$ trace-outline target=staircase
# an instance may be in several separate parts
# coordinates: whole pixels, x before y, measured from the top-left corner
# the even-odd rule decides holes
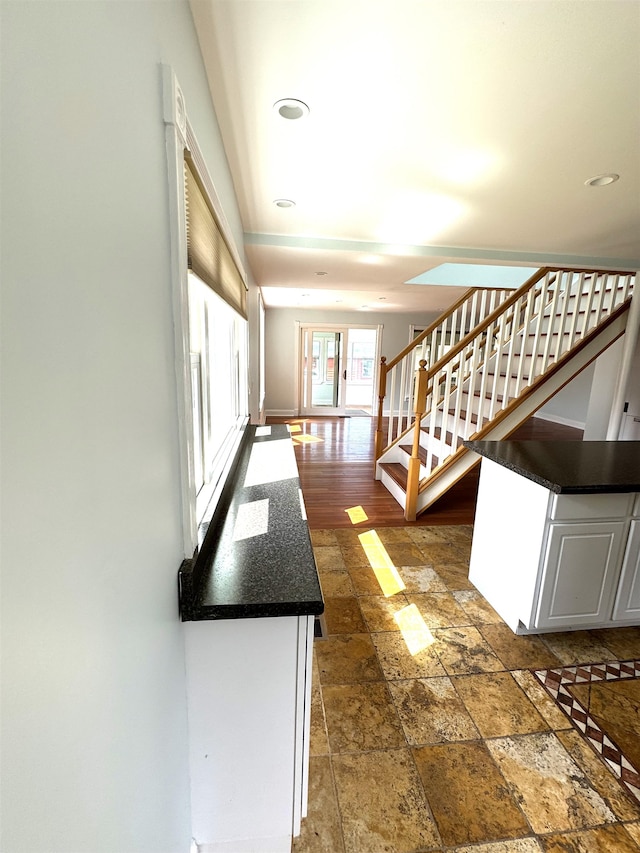
[[[384,357],[381,363],[376,435],[376,475],[404,508],[406,520],[414,520],[476,464],[478,458],[461,443],[471,439],[501,440],[507,437],[624,332],[635,279],[634,273],[541,269],[518,290],[471,290],[388,364]]]

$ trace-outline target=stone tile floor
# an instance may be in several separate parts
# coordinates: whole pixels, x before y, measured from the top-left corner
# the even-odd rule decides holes
[[[640,627],[516,637],[467,579],[471,527],[384,527],[376,531],[313,530],[312,538],[326,602],[327,638],[316,640],[312,710],[309,811],[300,837],[294,841],[293,853],[410,853],[414,851],[456,851],[460,853],[638,853],[640,849],[640,804],[621,784],[531,671],[640,657]],[[576,686],[576,697],[606,729],[608,708],[616,707],[618,745],[637,754],[640,732],[637,681],[631,679],[620,697],[589,685]]]

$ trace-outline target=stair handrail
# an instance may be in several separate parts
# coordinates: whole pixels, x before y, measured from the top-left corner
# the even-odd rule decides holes
[[[461,348],[458,352],[466,348],[467,344],[480,336],[485,329],[490,327],[503,311],[505,315],[503,326],[507,326],[515,317],[515,311],[508,315],[508,310],[514,302],[510,302],[511,296],[493,312],[498,315],[492,319],[492,314],[486,318],[487,326],[484,325],[484,321],[468,334],[466,344],[464,338],[459,341]],[[522,296],[534,288],[536,284],[543,280],[552,270],[544,267],[544,274],[537,278],[533,277],[522,286]],[[444,355],[438,362],[434,363],[432,367],[434,375],[446,364],[451,360],[448,356],[454,357],[457,353],[452,350]],[[509,336],[503,340],[514,339],[519,332],[526,326],[526,320],[518,320],[518,325],[510,330]],[[518,291],[514,292],[515,302],[519,301]],[[549,283],[553,283],[556,279],[552,276]],[[494,350],[489,353],[489,358],[496,351]],[[525,307],[521,307],[520,312],[525,311]],[[441,379],[439,384],[443,384]],[[431,375],[427,378],[431,379]]]
[[[481,440],[493,430],[496,424],[504,420],[521,401],[521,397],[512,400],[507,407],[501,410],[492,421],[479,428],[471,437],[474,441]],[[613,322],[622,314],[629,310],[629,303],[625,302],[616,307],[600,326],[591,330],[575,349],[577,350],[588,344],[593,336],[601,331],[601,329]],[[544,381],[562,367],[562,359],[551,367],[548,372],[540,376],[528,387],[527,391],[532,392],[540,382]],[[461,445],[440,465],[438,470],[443,469],[453,463],[457,457],[469,452],[467,448]],[[418,485],[418,494],[423,491],[427,485],[428,478],[424,478]]]
[[[396,439],[400,434],[404,435],[412,422],[414,415],[412,409],[413,397],[412,378],[415,374],[415,366],[407,364],[407,359],[419,350],[430,337],[434,338],[438,331],[442,332],[441,341],[430,348],[427,362],[434,363],[446,342],[446,335],[452,335],[454,341],[456,336],[466,334],[464,330],[469,321],[474,325],[477,316],[505,297],[509,292],[509,288],[493,288],[473,287],[467,289],[456,301],[423,330],[401,351],[388,363],[385,355],[380,359],[378,382],[378,403],[377,407],[374,452],[374,462],[378,460],[385,449],[385,431],[383,427],[384,402],[387,397],[388,376],[391,376],[390,403],[387,443],[392,444],[391,437],[396,428]],[[402,368],[398,390],[398,395],[401,402],[399,407],[394,407],[397,374],[395,370],[400,364]],[[403,431],[403,423],[406,419],[406,426]]]
[[[553,316],[563,276],[567,276],[566,287],[566,297],[563,301],[560,329],[564,328],[570,296],[570,290],[577,275],[579,286],[576,290],[577,296],[584,293],[583,286],[587,275],[603,279],[597,311],[597,323],[600,322],[608,278],[628,278],[623,291],[623,299],[628,299],[634,274],[628,271],[618,272],[609,271],[561,269],[545,267],[538,271],[425,372],[424,386],[432,396],[430,410],[432,414],[430,423],[434,424],[433,415],[440,402],[438,388],[445,382],[444,398],[449,399],[452,392],[452,367],[438,380],[438,375],[467,348],[481,339],[484,332],[496,325],[495,338],[498,343],[480,357],[476,357],[481,344],[474,347],[473,354],[463,355],[459,360],[458,368],[462,369],[463,362],[471,360],[473,371],[483,362],[485,369],[493,357],[497,357],[509,346],[509,364],[515,340],[527,328],[534,317],[539,317],[535,339],[537,345],[540,323],[549,305]],[[587,332],[588,319],[591,312],[595,290],[589,290],[589,301],[581,329],[578,333],[579,306],[575,307],[570,324],[570,340],[574,341],[576,337],[589,338],[596,332],[597,326]],[[408,477],[406,495],[405,518],[413,521],[416,516],[418,494],[425,489],[426,479],[422,482],[409,484]],[[505,329],[506,324],[495,324],[502,316],[506,317],[512,307],[518,303],[520,307],[510,313],[512,322],[517,312],[523,315],[512,327],[506,336],[497,336],[498,329]],[[418,453],[420,428],[414,425],[406,429],[405,436],[414,429],[411,459],[417,459],[409,465],[420,470]],[[539,380],[530,377],[524,389],[519,391],[523,362],[521,358],[517,376],[515,399],[509,403],[507,393],[507,408],[511,407],[531,385]],[[555,364],[549,372],[554,371],[573,349],[560,354],[560,337],[553,357]],[[555,285],[553,298],[535,309],[535,299]],[[628,305],[626,301],[614,308],[614,296],[607,312],[608,322]],[[494,381],[490,402],[489,419],[493,418],[493,408],[497,401],[496,396],[498,383]],[[475,438],[487,433],[489,426],[483,427],[481,413],[478,417],[478,431],[473,434]],[[466,377],[463,372],[462,377],[457,377],[454,381],[453,391],[462,390]],[[450,459],[460,454],[452,445],[452,453],[444,460],[440,460],[438,467],[448,465]],[[454,423],[459,414],[461,393],[457,393],[455,406]],[[440,433],[446,439],[447,416],[443,416]],[[486,371],[480,386],[480,400],[482,400],[485,388]],[[545,280],[538,294],[532,295],[534,287]],[[427,468],[431,458],[431,449],[427,455]],[[549,354],[548,343],[545,349],[545,361]],[[501,408],[496,417],[500,418],[505,409]],[[548,342],[552,339],[549,333]]]
[[[430,380],[448,363],[463,350],[504,313],[524,295],[550,272],[554,271],[549,268],[543,268],[538,271],[482,321],[477,325],[443,356],[426,369],[427,377],[425,388],[432,390],[429,386]],[[384,372],[385,385],[381,385],[381,395],[379,403],[379,411],[378,428],[376,432],[376,460],[380,458],[384,448],[378,445],[378,434],[383,435],[380,427],[382,406],[386,390],[386,371]],[[409,434],[414,428],[414,424],[410,424],[396,439],[395,444]],[[386,357],[381,357],[382,366],[386,367]],[[440,317],[438,322],[432,326],[431,331],[442,321]],[[393,363],[398,363],[396,358]]]
[[[384,400],[386,395],[387,374],[408,355],[414,351],[420,344],[440,326],[444,324],[479,288],[470,288],[444,312],[440,315],[418,335],[398,354],[387,364],[386,356],[381,357],[379,368],[378,389],[378,405],[375,436],[374,461],[378,459],[383,452],[384,442],[384,433],[382,428]]]
[[[472,296],[472,294],[480,289],[475,287],[469,289],[455,302],[441,314],[397,355],[387,364],[387,370],[391,369],[410,353],[419,345],[434,331],[440,326]]]
[[[566,269],[545,267],[541,269],[529,279],[518,289],[472,330],[428,369],[428,376],[429,380],[479,336],[487,329],[504,313],[524,295],[549,274],[558,272],[582,275],[586,273],[613,276],[629,276],[634,274],[627,271],[606,271]],[[518,331],[522,329],[526,322],[519,324]],[[512,331],[512,337],[516,334]]]
[[[437,361],[428,369],[428,378],[430,379],[464,349],[487,329],[504,313],[534,286],[549,273],[553,271],[549,268],[542,268],[529,279],[481,322]]]
[[[500,317],[508,317],[510,308],[540,281],[547,276],[548,270],[544,268],[535,272],[525,283],[502,302],[445,354],[428,367],[425,360],[420,360],[420,366],[415,375],[415,401],[413,421],[401,435],[406,435],[413,430],[412,449],[408,465],[405,505],[405,519],[415,520],[420,481],[419,439],[422,419],[427,410],[426,403],[428,394],[432,394],[432,406],[435,405],[435,395],[436,389],[432,381],[444,365],[449,363],[472,342],[477,339]],[[382,435],[381,425],[383,400],[386,393],[386,377],[387,371],[386,358],[381,361],[381,395],[379,401],[379,414],[375,448],[376,461],[382,453],[381,439]],[[415,344],[407,347],[392,361],[391,367],[415,349]],[[473,293],[473,289],[450,309],[451,314]],[[441,316],[436,323],[432,325],[431,331],[444,322]],[[516,312],[512,312],[512,320]],[[428,333],[425,329],[424,337]]]

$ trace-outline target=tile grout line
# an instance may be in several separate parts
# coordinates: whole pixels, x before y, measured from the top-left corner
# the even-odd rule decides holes
[[[397,681],[411,681],[415,679],[389,679],[384,671],[378,650],[374,643],[375,651],[383,678],[387,694],[396,716],[406,746],[394,748],[398,750],[408,750],[412,766],[424,797],[424,801],[432,821],[437,830],[441,843],[440,847],[442,851],[452,850],[459,846],[450,847],[445,844],[435,816],[432,811],[426,787],[417,766],[415,758],[415,752],[421,745],[414,745],[410,742],[405,726],[399,713],[396,701],[389,684],[390,680]],[[505,777],[496,761],[487,749],[488,756],[504,784],[506,790],[510,792],[516,806],[529,830],[527,836],[519,836],[523,838],[536,838],[535,833],[527,816],[518,801],[517,792]],[[383,634],[389,632],[382,630],[376,631],[372,630],[360,606],[360,598],[367,597],[354,591],[353,596],[356,600],[361,617],[369,635],[378,633]],[[465,707],[464,699],[459,695],[455,685],[455,678],[464,677],[460,674],[451,674],[444,663],[440,658],[436,650],[435,654],[438,659],[446,677],[450,682]],[[473,616],[460,604],[466,616],[469,620],[468,624],[456,627],[468,627],[477,629],[482,635],[479,627],[480,623],[474,620]],[[455,742],[460,743],[481,743],[486,747],[487,740],[476,727],[479,737]],[[373,749],[369,750],[355,750],[343,754],[352,754],[373,753],[384,750]],[[499,672],[510,672],[498,654],[493,650],[498,661],[505,668]],[[455,599],[454,591],[449,589],[442,595],[448,595]],[[333,770],[333,751],[329,741],[329,748],[331,755],[331,765]],[[433,571],[437,573],[437,569],[433,567]],[[504,841],[512,840],[505,837]],[[347,574],[350,567],[346,567]],[[467,592],[465,589],[460,592]]]
[[[347,851],[342,810],[340,804],[334,768],[334,759],[342,755],[352,755],[381,752],[398,751],[404,751],[408,750],[411,754],[411,765],[417,775],[418,782],[423,795],[427,812],[431,818],[440,838],[440,845],[438,849],[443,852],[457,850],[459,845],[449,846],[445,844],[432,811],[425,785],[416,763],[415,753],[421,745],[412,746],[392,691],[390,685],[397,682],[427,679],[434,676],[426,676],[415,679],[411,677],[395,679],[388,677],[383,666],[380,650],[374,642],[373,647],[381,676],[370,683],[384,683],[387,697],[393,709],[396,720],[399,724],[404,745],[395,747],[382,747],[363,750],[357,749],[334,753],[329,738],[328,725],[324,700],[324,688],[329,685],[323,685],[320,677],[320,687],[327,740],[328,755],[330,762],[332,790],[338,811],[340,822],[340,831],[344,850]],[[456,590],[451,588],[447,582],[447,590],[441,594],[450,596],[456,600],[469,620],[468,624],[460,626],[448,626],[441,630],[449,630],[453,628],[474,628],[479,632],[483,640],[490,648],[503,669],[494,672],[508,672],[525,697],[536,707],[533,700],[525,689],[514,676],[514,672],[530,673],[536,684],[540,684],[545,693],[550,694],[555,707],[559,707],[563,712],[564,717],[568,718],[571,725],[578,729],[579,733],[588,741],[600,758],[604,757],[601,752],[589,739],[584,731],[580,729],[562,704],[558,702],[547,685],[542,680],[538,674],[540,672],[560,672],[565,673],[574,670],[585,670],[590,667],[617,666],[621,663],[616,661],[608,664],[578,666],[580,665],[559,665],[549,669],[532,668],[522,665],[513,669],[507,666],[499,653],[485,636],[482,630],[483,626],[493,624],[489,622],[481,621],[481,614],[471,615],[455,596]],[[373,643],[373,635],[390,633],[389,629],[383,627],[376,630],[371,629],[362,609],[361,602],[372,596],[384,597],[388,600],[394,596],[384,596],[382,590],[378,593],[359,592],[356,587],[350,570],[361,567],[347,564],[345,550],[353,547],[353,545],[338,543],[338,552],[343,564],[333,571],[345,572],[349,579],[353,592],[343,596],[333,596],[337,598],[351,598],[355,600],[365,634],[370,637]],[[555,833],[535,833],[527,816],[520,805],[518,797],[518,792],[506,778],[495,760],[491,754],[491,759],[504,783],[506,788],[512,795],[517,803],[520,812],[526,824],[529,828],[529,833],[514,840],[532,838],[542,850],[539,840],[541,836]],[[435,654],[446,676],[452,683],[456,693],[465,707],[464,698],[457,690],[455,680],[467,676],[481,673],[465,672],[452,674],[440,658],[436,649]],[[557,731],[571,730],[571,726],[560,729],[549,720],[541,714],[542,719],[547,727],[547,732],[552,735],[558,740]],[[485,747],[488,741],[500,739],[499,735],[491,737],[484,737],[478,729],[479,737],[456,742],[468,743],[475,742],[483,743]],[[552,657],[557,657],[552,646],[543,637],[539,637]],[[411,540],[413,545],[421,551],[423,547],[428,550],[428,544],[443,544],[441,543],[424,543]],[[595,824],[591,826],[573,830],[566,830],[572,835],[594,828]],[[523,732],[506,736],[515,739],[526,738],[528,733]],[[633,661],[637,666],[634,671],[635,675],[627,675],[626,677],[637,677],[640,672],[640,661]],[[637,775],[637,772],[630,762],[622,756],[629,766],[624,769]],[[640,797],[628,790],[627,786],[623,783],[623,789],[633,796],[635,802],[639,801]],[[430,560],[423,565],[430,566],[437,573],[436,563]],[[571,761],[574,761],[564,744],[560,743],[560,745]],[[589,782],[589,777],[587,771],[579,765],[582,774]],[[358,680],[343,682],[347,684],[363,683]],[[373,569],[370,564],[363,563],[362,568]],[[578,683],[587,683],[586,677],[582,676]],[[420,594],[416,592],[408,592],[404,591],[407,596]],[[614,680],[614,675],[610,673],[605,680]],[[627,822],[618,817],[616,823],[623,824]],[[468,559],[459,553],[458,557],[461,561]],[[596,681],[600,680],[597,675],[591,680]],[[582,708],[583,712],[589,717],[587,710]],[[477,845],[473,842],[472,847],[479,846],[487,842]],[[393,633],[402,633],[393,628]],[[327,566],[324,571],[332,571]],[[341,632],[339,630],[335,636],[339,636]],[[611,740],[612,747],[617,749]],[[499,839],[492,843],[500,843]],[[505,837],[504,841],[512,840]],[[602,737],[608,737],[605,732]],[[608,826],[608,822],[601,825]],[[453,547],[452,542],[447,543]],[[465,588],[460,591],[465,593]],[[385,543],[390,545],[395,543]],[[581,705],[576,700],[576,704]]]

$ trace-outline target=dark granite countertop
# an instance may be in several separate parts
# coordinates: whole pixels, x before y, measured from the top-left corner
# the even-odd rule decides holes
[[[303,505],[293,445],[285,424],[263,427],[249,426],[232,480],[228,485],[226,501],[222,498],[207,532],[200,554],[191,566],[183,564],[181,571],[181,609],[183,621],[297,615],[319,615],[324,611],[324,605],[307,522],[303,514]]]
[[[483,456],[559,494],[586,494],[640,492],[640,442],[586,441],[464,441],[465,446]]]

